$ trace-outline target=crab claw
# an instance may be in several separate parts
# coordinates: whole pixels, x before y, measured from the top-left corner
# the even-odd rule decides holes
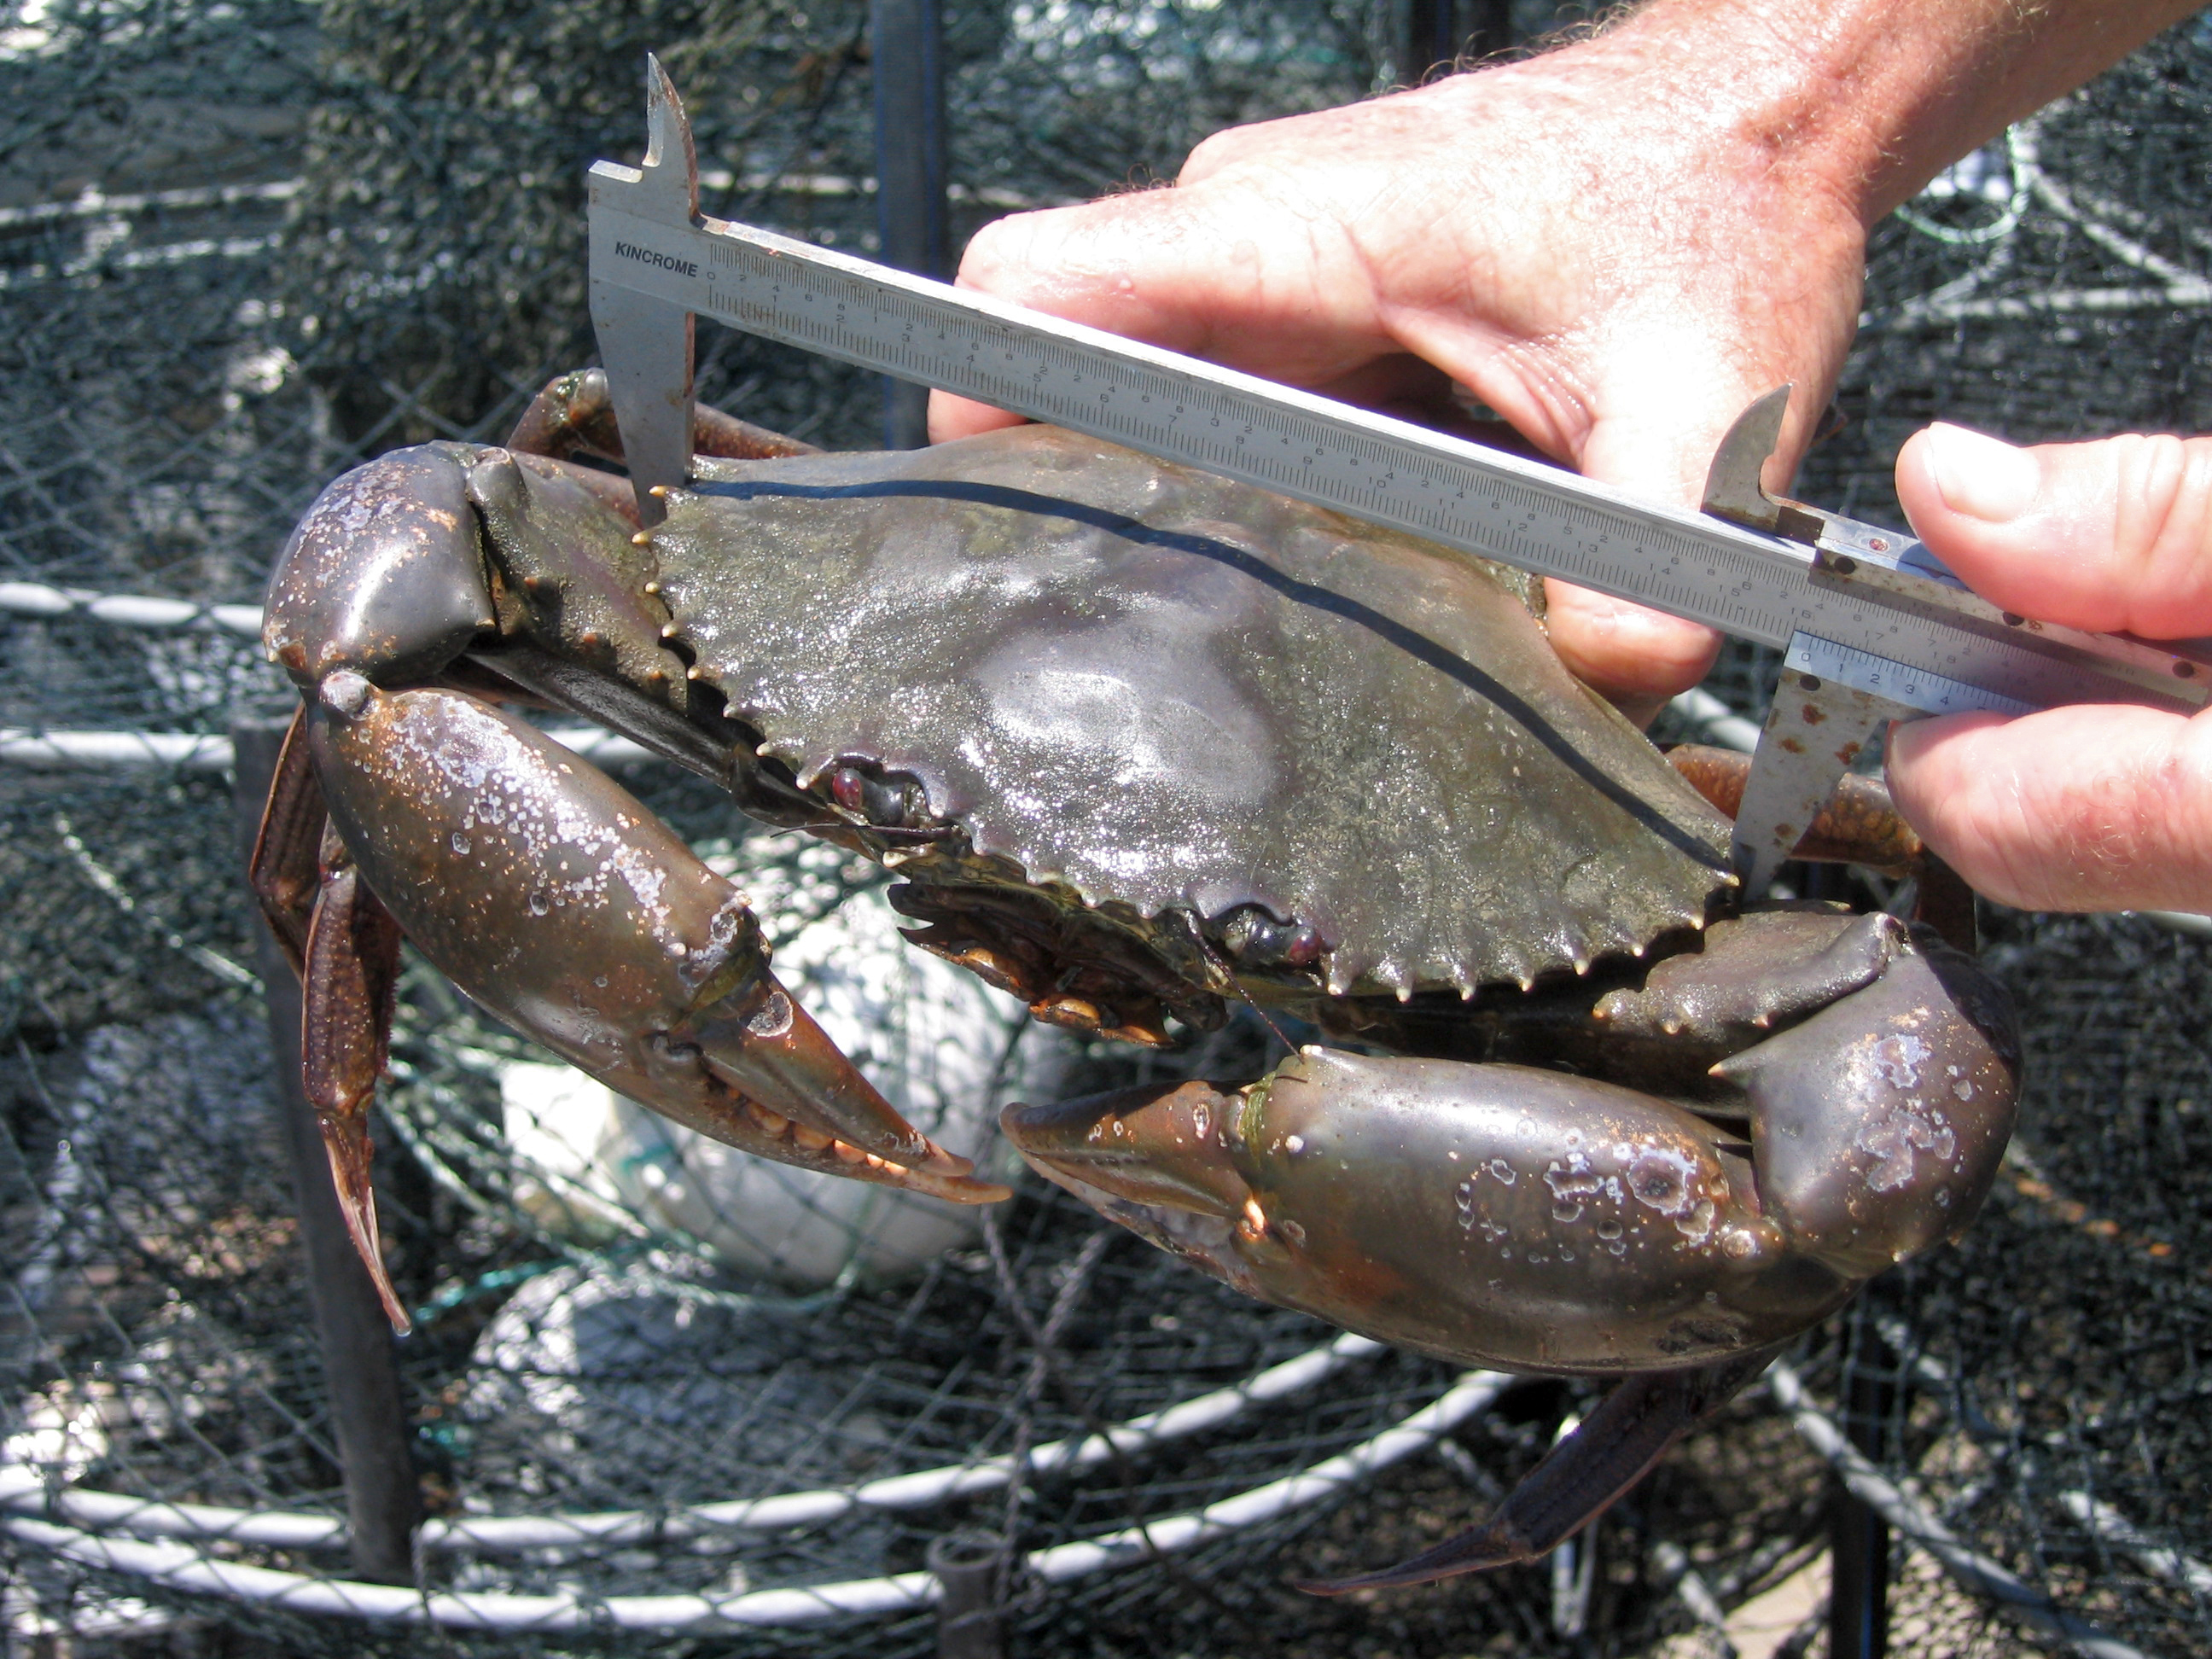
[[[716,1139],[781,1162],[970,1203],[1003,1199],[1006,1188],[972,1179],[972,1164],[933,1144],[882,1097],[775,978],[757,924],[740,896],[646,808],[594,768],[502,710],[451,690],[383,691],[357,674],[340,671],[322,680],[307,721],[310,750],[331,819],[366,881],[423,953],[475,1000],[617,1091]]]
[[[1595,1077],[1520,1065],[1364,1056],[1310,1047],[1249,1086],[1187,1082],[1002,1113],[1005,1133],[1033,1166],[1104,1213],[1251,1295],[1449,1359],[1512,1369],[1583,1374],[1686,1368],[1785,1341],[1842,1304],[1859,1282],[1964,1230],[1990,1189],[2014,1121],[2019,1055],[2008,1005],[1968,958],[1885,917],[1774,912],[1715,930],[1707,951],[1667,959],[1636,993],[1605,993],[1590,1018],[1619,1042],[1670,1033],[1711,1069],[1702,1110]]]
[[[1620,1036],[1670,1035],[1714,1064],[1706,1115],[1598,1078],[1515,1065],[1370,1057],[1310,1048],[1249,1086],[1187,1082],[1002,1113],[1005,1132],[1034,1167],[1110,1218],[1247,1293],[1386,1341],[1460,1362],[1539,1372],[1635,1373],[1478,1531],[1401,1567],[1326,1589],[1405,1583],[1531,1559],[1568,1538],[1640,1477],[1672,1442],[1756,1375],[1776,1348],[1841,1305],[1868,1277],[1962,1230],[1992,1184],[2013,1121],[2019,1053],[2002,994],[1963,956],[1887,918],[1770,912],[1716,932],[1707,951],[1660,963],[1635,993],[1607,992],[1590,1018]]]
[[[1853,1281],[1790,1243],[1753,1196],[1753,1168],[1738,1136],[1670,1103],[1602,1082],[1525,1066],[1375,1057],[1308,1048],[1261,1082],[1238,1090],[1194,1081],[1001,1113],[1003,1130],[1035,1169],[1114,1219],[1251,1296],[1306,1311],[1377,1339],[1458,1361],[1518,1370],[1592,1374],[1686,1366],[1784,1340],[1843,1304]]]

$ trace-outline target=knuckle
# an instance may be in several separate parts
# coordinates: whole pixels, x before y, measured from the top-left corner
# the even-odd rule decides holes
[[[2130,564],[2153,574],[2169,570],[2178,574],[2202,566],[2212,551],[2212,441],[2161,434],[2130,434],[2108,441],[2109,477],[2114,493],[2116,550]]]

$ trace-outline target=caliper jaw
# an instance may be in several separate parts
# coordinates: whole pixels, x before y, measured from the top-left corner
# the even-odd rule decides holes
[[[617,284],[596,268],[601,250],[595,239],[590,290],[591,313],[641,520],[648,529],[661,520],[665,509],[655,489],[681,487],[690,479],[694,410],[695,319],[690,310]],[[692,135],[680,99],[656,57],[647,57],[647,151],[639,169],[604,161],[592,164],[588,180],[592,208],[690,228],[698,214],[698,171]]]
[[[1876,729],[1889,720],[1913,717],[1920,711],[1897,700],[1812,672],[1811,658],[1820,641],[1802,632],[1793,637],[1736,818],[1731,855],[1747,900],[1760,899]],[[1761,474],[1778,441],[1792,388],[1786,384],[1755,399],[1735,421],[1717,449],[1700,505],[1706,514],[1808,544],[1819,550],[1838,532],[1878,557],[1902,539],[1766,492]],[[1957,584],[1929,556],[1930,572]]]
[[[1920,540],[1765,492],[1761,474],[1778,438],[1791,387],[1786,385],[1758,398],[1739,416],[1717,449],[1701,505],[1706,514],[1810,547],[1810,585],[1870,600],[1896,614],[1900,631],[1927,626],[2025,648],[2046,663],[2054,677],[2083,670],[2105,681],[2107,696],[2193,713],[2212,698],[2212,660],[2201,654],[2205,641],[2153,642],[2123,635],[2090,634],[2008,612],[1970,591]],[[1736,826],[1733,854],[1746,898],[1758,899],[1875,731],[1890,720],[1975,710],[2019,715],[2041,706],[1800,630],[1789,641],[1783,678],[1762,735]],[[2055,684],[2048,702],[2068,700]]]

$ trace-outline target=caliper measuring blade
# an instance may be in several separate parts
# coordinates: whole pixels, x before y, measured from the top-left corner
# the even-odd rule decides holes
[[[641,520],[648,527],[660,522],[665,509],[653,488],[682,486],[690,477],[694,410],[695,317],[690,309],[617,285],[594,260],[589,284],[591,313]],[[647,57],[647,148],[641,168],[596,161],[589,175],[590,200],[597,206],[602,189],[618,188],[631,209],[672,222],[691,223],[698,213],[698,173],[693,137],[679,96],[656,57]]]

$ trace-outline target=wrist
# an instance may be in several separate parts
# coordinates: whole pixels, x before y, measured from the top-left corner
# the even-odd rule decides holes
[[[1585,52],[1638,83],[1639,97],[1676,111],[1723,176],[1802,202],[1832,203],[1868,229],[1950,163],[2194,10],[2197,0],[1651,0],[1608,32],[1568,52]]]

